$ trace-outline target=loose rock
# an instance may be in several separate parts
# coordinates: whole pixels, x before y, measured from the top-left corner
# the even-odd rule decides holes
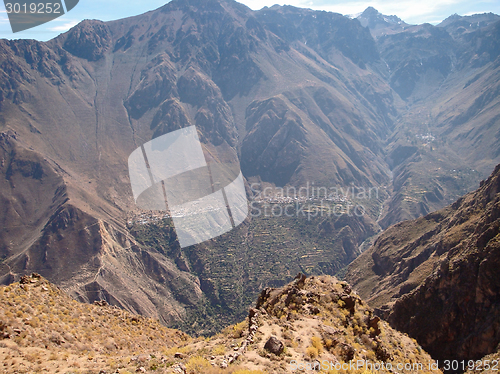
[[[284,349],[284,345],[280,340],[273,336],[271,336],[266,343],[264,347],[266,350],[276,355],[280,355],[283,351]]]

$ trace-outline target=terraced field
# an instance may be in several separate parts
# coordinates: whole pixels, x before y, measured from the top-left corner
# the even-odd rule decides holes
[[[336,274],[360,254],[359,247],[362,241],[376,234],[378,227],[368,214],[359,217],[354,214],[327,215],[325,210],[322,217],[317,204],[309,203],[298,214],[290,207],[288,216],[273,215],[269,207],[267,216],[263,213],[259,216],[250,217],[240,226],[228,233],[199,245],[181,249],[176,241],[175,232],[169,219],[143,224],[135,222],[130,229],[132,233],[141,244],[154,249],[172,259],[181,270],[193,272],[200,280],[202,289],[206,297],[203,304],[191,311],[189,321],[176,327],[193,333],[208,334],[243,318],[263,286],[279,287],[289,282],[299,272],[307,274]],[[264,203],[253,206],[264,212]],[[274,212],[278,213],[279,209],[275,207]]]

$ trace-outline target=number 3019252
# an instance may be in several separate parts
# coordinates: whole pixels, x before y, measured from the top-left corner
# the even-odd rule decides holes
[[[7,13],[24,13],[39,14],[43,13],[52,14],[52,13],[57,14],[61,14],[61,3],[31,3],[27,4],[27,3],[22,4],[18,3],[6,3],[5,5]]]
[[[457,371],[457,370],[462,371],[468,370],[471,371],[499,371],[499,364],[498,360],[467,360],[469,361],[464,360],[460,361],[456,360],[444,360],[443,364],[443,369],[446,371],[450,370]]]

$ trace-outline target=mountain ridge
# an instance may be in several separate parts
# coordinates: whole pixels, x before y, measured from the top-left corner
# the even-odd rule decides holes
[[[2,135],[2,187],[5,230],[0,234],[1,274],[4,284],[36,270],[86,302],[105,300],[133,311],[160,318],[165,323],[183,323],[203,310],[204,320],[229,304],[233,319],[246,311],[247,295],[266,285],[284,285],[297,271],[336,273],[357,255],[362,242],[377,233],[378,228],[437,209],[472,188],[500,156],[491,145],[497,133],[497,65],[494,54],[496,23],[454,37],[444,28],[417,25],[398,33],[375,38],[358,22],[337,14],[286,7],[272,7],[255,12],[233,1],[175,1],[143,15],[109,22],[85,21],[49,42],[0,40],[0,131]],[[149,226],[152,232],[138,233],[144,217],[157,218],[161,214],[137,209],[132,198],[126,161],[129,153],[152,138],[194,124],[205,147],[223,143],[239,155],[247,186],[258,185],[261,191],[268,187],[303,187],[314,181],[318,187],[352,186],[380,188],[378,199],[363,202],[368,213],[363,217],[319,217],[310,222],[252,217],[234,233],[181,251],[170,223]],[[278,257],[279,275],[260,261],[271,255]],[[68,261],[66,279],[53,270]],[[169,306],[154,294],[158,288],[175,307]],[[467,167],[450,176],[452,165],[463,163]],[[422,168],[436,171],[419,180]],[[432,101],[431,113],[418,112]],[[294,248],[292,255],[285,255],[288,244]],[[401,40],[416,45],[407,50]],[[456,147],[446,143],[447,137],[457,142]],[[459,56],[457,45],[469,52]],[[34,222],[25,222],[24,217],[35,217]],[[460,146],[470,151],[463,155]],[[434,100],[438,94],[447,99]]]
[[[414,340],[394,330],[378,318],[346,284],[328,276],[307,278],[299,274],[293,282],[280,289],[264,288],[254,308],[250,308],[246,319],[209,338],[194,338],[177,330],[168,329],[156,320],[129,313],[102,301],[90,305],[77,302],[38,274],[21,277],[21,281],[0,288],[0,355],[5,373],[31,372],[36,373],[63,371],[111,371],[124,374],[132,372],[192,374],[207,373],[261,374],[266,373],[292,373],[298,366],[306,368],[312,367],[329,370],[331,366],[350,367],[349,372],[363,372],[368,365],[389,366],[405,363],[412,373],[417,373],[419,368],[436,367],[433,371],[440,373],[435,362]],[[352,366],[364,360],[363,367]]]
[[[446,208],[413,221],[409,221],[393,226],[377,239],[374,245],[351,264],[346,278],[372,306],[379,308],[379,314],[384,316],[394,327],[406,332],[416,339],[437,359],[479,359],[488,354],[495,353],[500,339],[496,331],[498,285],[495,267],[498,262],[498,195],[500,191],[500,165],[498,165],[490,177],[482,182],[478,190],[468,194]]]

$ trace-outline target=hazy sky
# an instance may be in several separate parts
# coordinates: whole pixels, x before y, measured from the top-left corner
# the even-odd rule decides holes
[[[450,15],[456,13],[463,15],[490,12],[500,14],[500,0],[479,0],[475,1],[465,0],[376,0],[370,1],[354,0],[290,0],[282,2],[259,0],[244,0],[240,1],[255,10],[278,3],[319,10],[325,10],[345,14],[356,14],[361,12],[369,6],[373,6],[382,13],[388,15],[397,15],[405,21],[412,24],[428,22],[435,25]],[[79,22],[85,19],[113,20],[140,14],[160,7],[169,1],[163,0],[144,0],[140,1],[108,0],[80,0],[79,4],[68,13],[50,22],[22,32],[12,33],[5,9],[4,4],[0,3],[0,38],[14,39],[27,38],[42,40],[48,40],[66,31]]]

